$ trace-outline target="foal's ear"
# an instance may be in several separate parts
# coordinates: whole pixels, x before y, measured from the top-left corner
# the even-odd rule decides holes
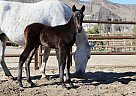
[[[77,11],[76,6],[74,4],[72,7],[72,11],[74,12]]]
[[[83,5],[81,9],[83,13],[85,10],[85,6]]]

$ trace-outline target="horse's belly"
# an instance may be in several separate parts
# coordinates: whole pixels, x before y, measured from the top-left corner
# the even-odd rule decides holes
[[[17,43],[19,46],[24,46],[25,42],[24,41],[24,34],[17,36],[16,34],[10,35],[12,34],[6,34],[10,41]]]

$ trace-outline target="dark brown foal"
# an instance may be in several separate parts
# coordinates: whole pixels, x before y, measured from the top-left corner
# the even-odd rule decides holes
[[[18,73],[18,78],[19,86],[22,90],[23,87],[22,82],[22,68],[24,61],[26,64],[26,71],[27,79],[28,83],[30,83],[32,87],[35,84],[31,81],[30,74],[30,63],[35,52],[35,51],[41,43],[46,48],[52,48],[59,49],[59,70],[60,80],[62,87],[67,88],[64,82],[64,71],[66,64],[67,66],[66,77],[66,81],[71,85],[69,86],[74,87],[73,83],[71,82],[70,73],[70,68],[71,58],[70,51],[72,47],[72,46],[75,42],[76,33],[79,32],[81,32],[82,29],[83,13],[85,9],[85,8],[84,4],[80,10],[78,10],[76,9],[75,4],[72,8],[73,12],[73,15],[68,23],[68,24],[58,26],[54,27],[47,26],[39,23],[34,23],[27,26],[24,32],[25,38],[25,45],[26,45],[24,50],[22,54],[20,55]]]

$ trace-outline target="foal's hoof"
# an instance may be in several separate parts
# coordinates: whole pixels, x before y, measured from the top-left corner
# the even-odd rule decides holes
[[[61,84],[62,88],[67,90],[71,89],[65,85],[67,84]]]
[[[5,79],[14,80],[16,79],[11,75],[9,76],[4,76]]]
[[[16,77],[15,79],[12,75],[7,77],[11,80],[16,80]]]
[[[41,79],[50,80],[51,80],[51,77],[46,75],[42,75]]]
[[[63,83],[61,84],[62,88],[67,88],[66,84]]]
[[[70,85],[70,88],[75,88],[75,87],[73,83],[68,84]]]
[[[47,78],[46,77],[46,75],[42,73],[41,79]]]
[[[23,87],[19,87],[19,91],[24,91],[24,88]]]
[[[32,87],[37,86],[32,82],[28,82],[30,85]]]

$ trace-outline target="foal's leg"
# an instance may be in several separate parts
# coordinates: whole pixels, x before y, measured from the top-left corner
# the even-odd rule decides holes
[[[55,49],[56,53],[56,55],[58,63],[59,65],[59,49],[57,49],[59,48]]]
[[[66,63],[66,50],[63,49],[65,48],[59,48],[59,61],[58,59],[59,63],[59,72],[60,78],[60,82],[63,88],[67,88],[64,82],[64,71]]]
[[[71,50],[72,49],[68,48],[67,53],[67,61],[66,74],[66,83],[67,81],[70,85],[70,87],[74,87],[74,86],[71,80],[70,75],[70,65],[72,64],[72,60],[70,59],[72,59]]]
[[[26,62],[25,63],[26,74],[27,82],[32,86],[34,86],[34,84],[31,79],[30,74],[30,64],[33,56],[35,52],[38,47],[37,47],[33,49],[28,58]]]
[[[48,47],[44,49],[43,61],[44,63],[43,62],[40,68],[41,74],[42,72],[42,77],[40,78],[47,78],[45,71],[47,61],[51,50],[51,48],[48,48]]]
[[[40,68],[41,74],[42,72],[42,77],[40,78],[45,78],[49,79],[50,78],[46,76],[45,70],[47,61],[50,54],[51,48],[48,48],[48,47],[44,49],[43,61],[44,63],[43,62]],[[58,62],[59,65],[59,50],[57,49],[55,49]]]
[[[34,49],[35,45],[29,44],[27,44],[26,47],[20,56],[19,61],[18,74],[18,78],[17,79],[19,83],[19,87],[22,89],[23,88],[22,81],[22,68],[24,63],[33,49]]]
[[[29,55],[29,53],[26,54],[25,50],[26,51],[25,49],[22,54],[20,56],[19,60],[18,73],[18,77],[17,78],[19,85],[20,88],[23,88],[22,81],[22,70],[23,64]]]
[[[11,73],[7,67],[4,59],[5,57],[5,53],[6,43],[7,39],[6,41],[7,38],[3,35],[0,35],[0,40],[1,38],[0,44],[1,52],[0,56],[1,54],[0,61],[1,65],[3,70],[4,70],[5,76],[7,76],[12,79],[13,79],[13,75],[12,77]]]

